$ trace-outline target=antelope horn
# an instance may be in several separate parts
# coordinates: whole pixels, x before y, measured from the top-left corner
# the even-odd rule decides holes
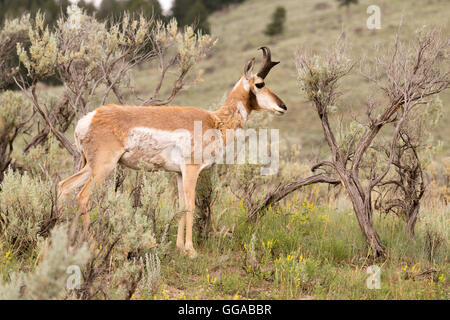
[[[271,52],[269,48],[265,46],[263,46],[258,49],[263,51],[263,63],[260,70],[258,71],[257,76],[263,79],[265,79],[265,78],[272,68],[281,62],[275,62],[271,61]]]

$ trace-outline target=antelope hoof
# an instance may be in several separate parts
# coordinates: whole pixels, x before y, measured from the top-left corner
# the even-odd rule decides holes
[[[187,253],[190,259],[194,259],[198,256],[197,252],[193,249],[189,249],[191,250],[187,250]]]
[[[185,249],[189,257],[189,258],[194,259],[198,256],[197,252],[196,251],[193,247],[192,245],[186,245]]]
[[[186,250],[184,246],[184,243],[177,243],[177,246],[176,244],[178,251],[180,251],[181,254],[184,255],[186,254]]]

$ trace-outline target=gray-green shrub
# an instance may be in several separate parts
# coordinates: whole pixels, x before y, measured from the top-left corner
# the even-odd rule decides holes
[[[34,272],[26,273],[22,272],[10,274],[10,281],[6,283],[0,283],[0,299],[38,299],[36,300],[61,299],[67,297],[70,293],[67,287],[67,281],[69,276],[68,269],[71,266],[76,266],[81,269],[88,260],[90,254],[86,244],[84,244],[77,248],[70,246],[67,228],[64,224],[54,228],[51,233],[51,237],[40,243],[41,248],[40,252],[41,260]]]
[[[38,239],[41,234],[52,221],[55,217],[55,210],[54,195],[52,191],[52,184],[37,177],[33,177],[26,173],[22,174],[8,170],[0,187],[0,241],[4,241],[10,245],[12,249],[18,252],[23,252],[23,250],[31,249],[36,246]]]
[[[21,93],[7,91],[0,94],[0,182],[2,181],[4,172],[10,165],[14,163],[12,156],[14,143],[18,136],[23,133],[26,125],[30,119],[31,111],[31,105],[24,97]]]

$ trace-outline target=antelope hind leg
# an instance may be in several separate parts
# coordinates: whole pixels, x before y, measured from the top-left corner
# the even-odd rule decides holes
[[[183,212],[180,215],[180,217],[178,225],[177,240],[176,245],[179,250],[184,254],[185,253],[184,232],[186,218],[185,207],[185,197],[183,187],[183,179],[181,174],[178,174],[177,177],[178,194],[179,198],[179,210]]]

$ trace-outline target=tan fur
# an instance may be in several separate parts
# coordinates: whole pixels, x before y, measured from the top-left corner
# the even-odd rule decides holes
[[[73,190],[84,185],[77,197],[83,216],[84,231],[87,235],[89,223],[88,205],[90,188],[91,183],[101,184],[118,163],[126,151],[126,139],[134,128],[141,127],[171,132],[179,129],[183,129],[194,132],[194,121],[201,121],[203,133],[209,129],[219,129],[225,141],[225,131],[229,129],[244,128],[245,120],[240,112],[245,112],[247,116],[254,110],[261,110],[256,98],[255,83],[262,83],[262,79],[256,76],[249,76],[254,64],[254,59],[246,67],[244,74],[229,95],[224,105],[219,109],[213,112],[193,107],[186,107],[168,106],[158,107],[150,106],[146,107],[111,105],[99,107],[95,112],[87,129],[84,121],[82,130],[88,130],[79,137],[75,131],[75,138],[82,154],[85,159],[81,171],[61,182],[58,187],[59,198],[64,198]],[[186,164],[183,171],[178,174],[178,185],[180,208],[185,208],[186,212],[182,214],[178,226],[177,247],[192,257],[196,255],[192,242],[192,234],[193,214],[195,207],[195,188],[198,177],[202,169],[202,164]],[[266,87],[257,92],[264,92],[274,104],[285,108],[284,103]],[[245,108],[241,111],[237,107],[239,103]],[[186,224],[186,236],[184,240],[184,230]]]

